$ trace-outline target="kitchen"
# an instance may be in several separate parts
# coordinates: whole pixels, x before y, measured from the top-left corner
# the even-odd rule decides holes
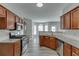
[[[5,3],[1,3],[0,6],[0,56],[28,56],[28,53],[30,53],[29,56],[79,56],[79,42],[78,38],[79,34],[78,31],[79,33],[78,27],[79,29],[79,22],[78,24],[79,18],[79,3],[54,3],[56,4],[52,3],[39,3],[37,8],[36,6],[35,8],[36,3],[28,3],[30,4],[24,3],[26,4],[21,3],[17,4],[18,3],[9,3],[11,4]],[[49,50],[53,51],[55,52],[49,53]],[[41,50],[48,49],[44,52],[45,51],[40,51],[41,48]],[[33,18],[35,19],[30,19],[30,17]],[[36,26],[35,28],[37,29],[34,29],[33,27]],[[38,19],[41,18],[45,20]],[[53,20],[53,21],[50,20],[54,19]],[[32,46],[32,47],[30,46],[31,44]],[[8,51],[11,50],[11,52]],[[51,19],[49,20],[46,19]],[[40,7],[41,6],[43,7]],[[47,54],[48,53],[50,54]]]

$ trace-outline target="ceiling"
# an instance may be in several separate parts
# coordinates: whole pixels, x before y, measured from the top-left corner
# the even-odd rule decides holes
[[[68,4],[69,3],[44,3],[44,6],[42,7],[41,8],[36,6],[36,3],[3,3],[5,4],[1,4],[3,5],[15,13],[23,18],[24,17],[30,19],[34,21],[35,21],[39,22],[37,21],[41,22],[52,21],[59,21],[61,15],[63,10]]]

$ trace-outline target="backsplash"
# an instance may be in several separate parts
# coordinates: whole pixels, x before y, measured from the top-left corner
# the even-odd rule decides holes
[[[0,40],[4,40],[9,39],[9,31],[7,30],[0,30]]]
[[[72,35],[79,36],[79,30],[66,30],[65,33],[68,34]]]

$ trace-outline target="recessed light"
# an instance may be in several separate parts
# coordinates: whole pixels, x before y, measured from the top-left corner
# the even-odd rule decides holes
[[[43,7],[43,3],[37,3],[36,6],[39,7]]]

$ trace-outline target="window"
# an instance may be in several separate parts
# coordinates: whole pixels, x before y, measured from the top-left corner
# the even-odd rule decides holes
[[[52,26],[51,29],[52,32],[55,32],[56,31],[56,27],[54,26]]]
[[[45,25],[45,31],[48,31],[48,25]]]
[[[34,33],[32,34],[36,35],[36,25],[34,25]]]
[[[41,23],[38,27],[38,31],[43,31],[43,25]]]

